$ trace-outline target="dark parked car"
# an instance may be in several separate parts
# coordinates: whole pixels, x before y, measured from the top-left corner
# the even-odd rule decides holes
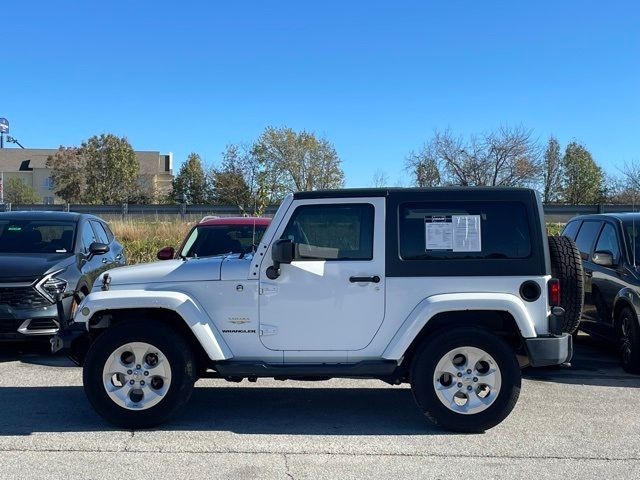
[[[640,374],[640,270],[637,266],[640,261],[640,243],[637,238],[640,231],[640,213],[620,213],[582,216],[574,218],[567,223],[562,234],[575,240],[583,261],[585,299],[580,329],[590,334],[614,343],[619,346],[623,368],[630,372]]]
[[[57,295],[66,292],[78,292],[63,301],[65,312],[68,316],[75,308],[83,296],[90,292],[94,281],[102,271],[126,264],[122,245],[117,242],[107,224],[95,216],[63,212],[0,212],[0,341],[11,341],[42,338],[46,339],[57,331],[59,324],[55,299]]]
[[[206,257],[229,253],[248,253],[253,248],[258,245],[271,220],[266,217],[204,217],[199,223],[192,228],[177,251],[171,246],[164,247],[157,254],[157,259],[166,260],[176,258]]]

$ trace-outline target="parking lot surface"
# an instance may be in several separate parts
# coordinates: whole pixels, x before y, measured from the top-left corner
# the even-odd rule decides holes
[[[431,426],[417,411],[408,386],[393,387],[377,381],[335,380],[324,382],[304,382],[265,380],[235,384],[217,380],[199,380],[187,410],[172,422],[152,431],[125,431],[114,429],[95,414],[87,402],[81,386],[81,370],[61,357],[52,357],[36,350],[16,351],[3,346],[0,355],[0,478],[81,478],[86,479],[129,478],[260,478],[273,479],[362,478],[454,478],[471,475],[475,478],[640,478],[640,377],[628,375],[619,366],[614,354],[581,334],[571,368],[526,369],[520,400],[513,413],[500,425],[485,434],[471,435],[451,434]]]

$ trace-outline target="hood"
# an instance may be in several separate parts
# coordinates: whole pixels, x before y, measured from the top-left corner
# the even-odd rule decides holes
[[[49,271],[58,268],[63,268],[71,262],[65,261],[71,259],[74,255],[57,253],[47,254],[28,254],[0,253],[0,282],[28,282],[33,281],[39,278]]]
[[[169,282],[187,282],[220,280],[221,265],[224,257],[211,257],[207,258],[192,258],[185,260],[169,260],[116,268],[108,271],[111,281],[111,285],[143,284]],[[96,284],[102,284],[102,275],[97,279]]]

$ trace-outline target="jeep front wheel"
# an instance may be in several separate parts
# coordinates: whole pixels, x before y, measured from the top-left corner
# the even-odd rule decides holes
[[[195,380],[195,362],[188,345],[181,336],[165,325],[145,320],[118,323],[98,337],[89,350],[84,363],[83,378],[85,392],[94,409],[109,422],[123,428],[147,428],[161,423],[177,412],[190,398]]]
[[[448,329],[425,340],[419,349],[412,364],[411,373],[411,383],[413,395],[421,411],[434,423],[452,431],[476,433],[490,429],[506,418],[514,407],[519,396],[521,381],[520,369],[513,349],[497,336],[483,330],[469,327]]]

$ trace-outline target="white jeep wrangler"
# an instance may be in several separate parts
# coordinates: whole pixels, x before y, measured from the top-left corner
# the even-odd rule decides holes
[[[97,283],[53,341],[54,350],[70,351],[84,365],[83,378],[86,395],[97,412],[114,424],[128,428],[150,427],[166,420],[187,403],[196,380],[205,377],[237,381],[269,377],[278,379],[315,380],[335,377],[380,379],[391,384],[410,383],[418,407],[432,422],[454,431],[479,432],[499,424],[515,406],[520,390],[522,365],[543,366],[568,362],[572,353],[571,338],[559,297],[559,281],[554,279],[541,207],[537,194],[530,189],[449,188],[441,189],[364,189],[304,192],[286,197],[261,241],[252,252],[203,258],[179,259],[110,270]],[[565,267],[563,276],[578,275]]]

